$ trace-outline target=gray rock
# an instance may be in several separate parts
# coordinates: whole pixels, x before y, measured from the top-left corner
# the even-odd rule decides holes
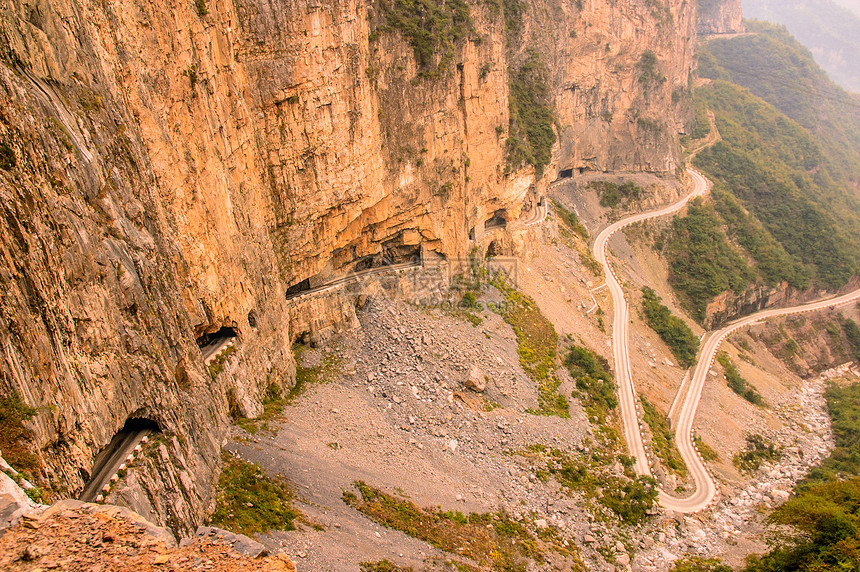
[[[268,550],[260,543],[244,535],[235,533],[222,529],[214,527],[201,526],[196,530],[196,537],[208,537],[215,541],[231,545],[233,549],[242,554],[254,558],[263,557],[269,554]]]

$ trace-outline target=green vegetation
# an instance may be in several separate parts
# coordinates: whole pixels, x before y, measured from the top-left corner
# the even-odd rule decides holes
[[[559,227],[559,234],[566,246],[576,250],[579,255],[580,261],[590,272],[596,276],[602,275],[602,267],[593,256],[588,246],[587,242],[589,235],[587,230],[578,218],[575,212],[565,208],[562,204],[557,201],[553,200],[553,204],[556,211],[562,224]]]
[[[209,363],[208,370],[211,378],[214,379],[222,372],[228,360],[238,349],[234,346],[230,346],[224,350]]]
[[[1,143],[0,146],[0,169],[8,171],[15,167],[17,163],[16,157],[13,149],[5,143]]]
[[[509,136],[506,142],[508,167],[518,169],[527,163],[533,166],[538,177],[542,175],[544,167],[550,162],[552,148],[556,140],[556,135],[553,127],[554,114],[549,82],[549,70],[537,51],[529,51],[526,61],[509,75],[509,109],[510,115]]]
[[[287,483],[280,478],[267,477],[259,466],[224,453],[222,457],[223,469],[218,481],[216,508],[210,519],[211,524],[231,531],[247,535],[263,533],[269,530],[295,530],[294,520],[302,518],[302,513],[291,505],[293,495]]]
[[[631,201],[635,201],[639,199],[641,195],[642,189],[631,181],[626,181],[619,184],[607,181],[593,181],[587,187],[597,191],[600,197],[600,205],[609,208],[613,209],[624,203],[625,205]]]
[[[359,481],[354,484],[360,495],[347,491],[342,494],[344,502],[378,523],[424,541],[439,549],[467,557],[493,570],[524,572],[529,559],[543,562],[546,551],[553,551],[572,556],[574,555],[551,541],[552,534],[533,534],[525,523],[514,519],[504,512],[465,515],[459,512],[443,512],[437,509],[421,509],[411,502],[386,493]]]
[[[208,14],[209,12],[207,5],[206,0],[195,0],[195,6],[198,16],[202,17]]]
[[[375,562],[360,562],[361,572],[413,572],[413,568],[397,566],[386,559]]]
[[[761,557],[750,557],[745,570],[749,572],[788,572],[793,571],[814,572],[832,570],[857,570],[860,565],[860,554],[857,549],[860,544],[860,478],[855,477],[847,481],[834,481],[811,488],[778,508],[769,519],[774,523],[792,526],[799,533],[788,539],[783,539],[784,544],[773,548],[769,553]]]
[[[474,34],[474,27],[468,3],[464,0],[380,0],[379,5],[386,21],[384,25],[376,28],[371,35],[371,41],[381,32],[399,32],[412,46],[421,75],[425,77],[435,77],[449,71],[453,62],[457,43]]]
[[[804,271],[794,279],[802,283],[806,279],[830,287],[843,285],[857,269],[860,220],[856,185],[860,178],[860,110],[853,98],[832,83],[815,63],[809,52],[790,37],[785,29],[759,22],[751,22],[750,28],[754,35],[710,42],[701,53],[700,74],[716,80],[695,94],[715,113],[723,141],[699,155],[696,160],[698,166],[726,185],[731,192],[795,262],[792,272]]]
[[[643,291],[643,309],[646,322],[661,338],[668,346],[682,367],[689,368],[694,364],[699,347],[699,340],[683,320],[671,314],[671,312],[661,301],[654,290],[646,287]]]
[[[666,253],[669,264],[669,279],[684,304],[698,321],[704,320],[708,303],[717,295],[727,290],[742,293],[754,275],[743,258],[730,246],[721,227],[721,222],[712,206],[703,204],[700,200],[694,200],[689,204],[687,216],[676,217],[673,221],[670,237],[666,243]]]
[[[854,354],[857,361],[860,362],[860,326],[854,321],[850,319],[845,319],[843,323],[843,330]]]
[[[700,436],[696,435],[694,438],[694,443],[702,457],[706,461],[711,461],[719,459],[719,455],[714,449],[704,442]]]
[[[643,85],[646,95],[654,88],[662,86],[667,80],[665,76],[658,70],[658,60],[656,54],[651,50],[647,50],[642,55],[637,65],[639,73],[639,82]]]
[[[764,406],[764,400],[753,385],[746,381],[740,374],[726,352],[720,352],[716,358],[724,370],[728,385],[734,392],[746,400],[755,405]]]
[[[464,293],[459,303],[449,310],[445,312],[452,317],[464,320],[471,323],[475,328],[483,323],[483,319],[480,314],[483,310],[483,305],[477,300],[480,295],[480,291],[472,289],[467,289]]]
[[[567,228],[569,230],[585,240],[589,239],[589,234],[586,228],[581,222],[575,212],[564,207],[559,201],[552,199],[554,207],[561,221]]]
[[[604,358],[585,347],[574,345],[569,349],[565,360],[565,364],[576,384],[578,393],[574,393],[574,397],[580,398],[589,417],[601,425],[605,424],[610,412],[616,408],[618,404],[613,378],[608,361]]]
[[[557,355],[558,337],[553,325],[541,312],[534,300],[508,285],[501,278],[497,278],[491,283],[501,291],[505,299],[504,305],[492,306],[493,311],[499,313],[506,322],[512,326],[517,338],[520,363],[529,377],[537,383],[539,395],[539,408],[532,413],[543,415],[556,415],[563,418],[570,418],[569,405],[564,396],[558,393],[560,381],[555,372]]]
[[[698,557],[690,557],[677,561],[670,572],[733,572],[733,569],[721,563],[720,559],[705,559]]]
[[[794,527],[797,532],[780,535],[775,539],[772,550],[763,556],[748,559],[746,572],[770,572],[785,571],[814,572],[826,570],[857,570],[860,566],[857,548],[860,544],[860,442],[860,383],[848,387],[830,386],[826,393],[836,444],[830,456],[810,472],[806,480],[798,485],[795,497],[777,509],[769,518],[772,523]]]
[[[688,474],[687,468],[676,446],[673,433],[665,416],[660,413],[645,397],[641,395],[640,400],[642,404],[644,414],[643,416],[651,431],[652,437],[652,447],[655,453],[665,466],[678,475],[684,477]]]
[[[529,447],[518,454],[530,460],[537,469],[537,476],[544,480],[553,477],[568,495],[576,491],[583,493],[588,499],[594,500],[626,523],[634,525],[643,522],[656,501],[657,495],[656,481],[648,477],[637,477],[632,470],[632,460],[628,457],[615,457],[620,444],[620,436],[608,428],[602,428],[603,432],[598,435],[603,440],[581,459],[559,449],[551,448],[538,444]],[[620,459],[626,471],[624,477],[616,475],[608,471],[608,465]]]
[[[736,454],[733,458],[733,463],[739,471],[750,474],[755,473],[759,468],[763,462],[769,462],[778,461],[781,457],[781,451],[773,444],[766,441],[761,435],[755,434],[746,435],[746,450]]]
[[[784,282],[803,291],[812,286],[832,288],[844,285],[860,268],[860,109],[855,99],[831,83],[807,50],[794,41],[784,29],[760,22],[750,22],[748,36],[710,41],[700,49],[700,75],[714,81],[694,91],[695,137],[704,137],[708,109],[714,113],[722,141],[700,152],[693,162],[714,181],[713,207],[700,205],[687,217],[677,220],[667,240],[671,282],[689,310],[701,321],[708,303],[727,289],[738,294],[756,281],[771,286]]]
[[[801,490],[832,481],[847,479],[860,475],[860,383],[843,388],[832,384],[825,393],[831,419],[833,432],[835,439],[835,446],[830,456],[817,467],[811,470],[806,479],[798,488]]]
[[[33,432],[24,424],[36,415],[37,410],[24,404],[18,395],[12,394],[0,397],[0,451],[8,464],[21,473],[29,480],[38,475],[40,467],[40,462],[37,456],[28,449],[28,442],[33,438]]]

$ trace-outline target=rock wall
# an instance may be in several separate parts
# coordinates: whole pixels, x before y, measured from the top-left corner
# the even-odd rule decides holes
[[[378,5],[356,0],[239,0],[180,2],[173,0],[0,0],[0,193],[3,215],[0,259],[0,387],[40,410],[32,425],[44,468],[39,480],[61,495],[80,492],[97,454],[130,417],[154,419],[171,441],[167,461],[144,464],[120,498],[134,509],[183,533],[193,529],[208,508],[232,395],[246,416],[259,411],[260,397],[272,382],[289,388],[295,373],[289,342],[311,318],[283,302],[288,288],[308,279],[318,283],[387,258],[408,257],[420,251],[453,260],[469,252],[469,231],[497,214],[512,221],[524,213],[559,169],[642,170],[671,174],[678,166],[677,135],[688,117],[686,95],[692,62],[693,8],[683,0],[653,6],[647,1],[557,3],[549,0],[524,5],[521,30],[513,37],[498,6],[471,4],[474,33],[456,43],[452,62],[431,78],[421,73],[411,46],[397,31],[386,30]],[[560,135],[553,162],[539,181],[532,167],[506,168],[509,72],[532,50],[540,53],[548,68]],[[237,352],[213,380],[194,340],[225,326],[238,332]],[[322,330],[354,321],[349,304],[335,296],[331,306],[309,305]]]
[[[746,31],[743,21],[742,0],[698,0],[698,33],[702,35],[740,33]]]

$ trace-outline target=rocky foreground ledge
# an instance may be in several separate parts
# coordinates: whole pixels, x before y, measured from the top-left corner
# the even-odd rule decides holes
[[[0,533],[0,571],[86,570],[93,572],[104,572],[116,570],[134,570],[138,572],[163,571],[212,570],[227,572],[250,571],[295,572],[296,567],[286,555],[264,556],[264,551],[256,551],[257,557],[249,556],[241,552],[254,554],[253,545],[259,545],[249,538],[212,528],[204,528],[196,539],[185,541],[178,547],[169,529],[155,526],[130,510],[114,506],[85,503],[65,499],[42,511],[29,512],[21,516],[16,525]]]

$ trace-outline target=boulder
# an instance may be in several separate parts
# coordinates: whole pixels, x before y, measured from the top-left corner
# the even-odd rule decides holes
[[[468,376],[465,382],[466,387],[477,392],[484,392],[486,389],[486,377],[482,369],[475,365],[470,368]]]

